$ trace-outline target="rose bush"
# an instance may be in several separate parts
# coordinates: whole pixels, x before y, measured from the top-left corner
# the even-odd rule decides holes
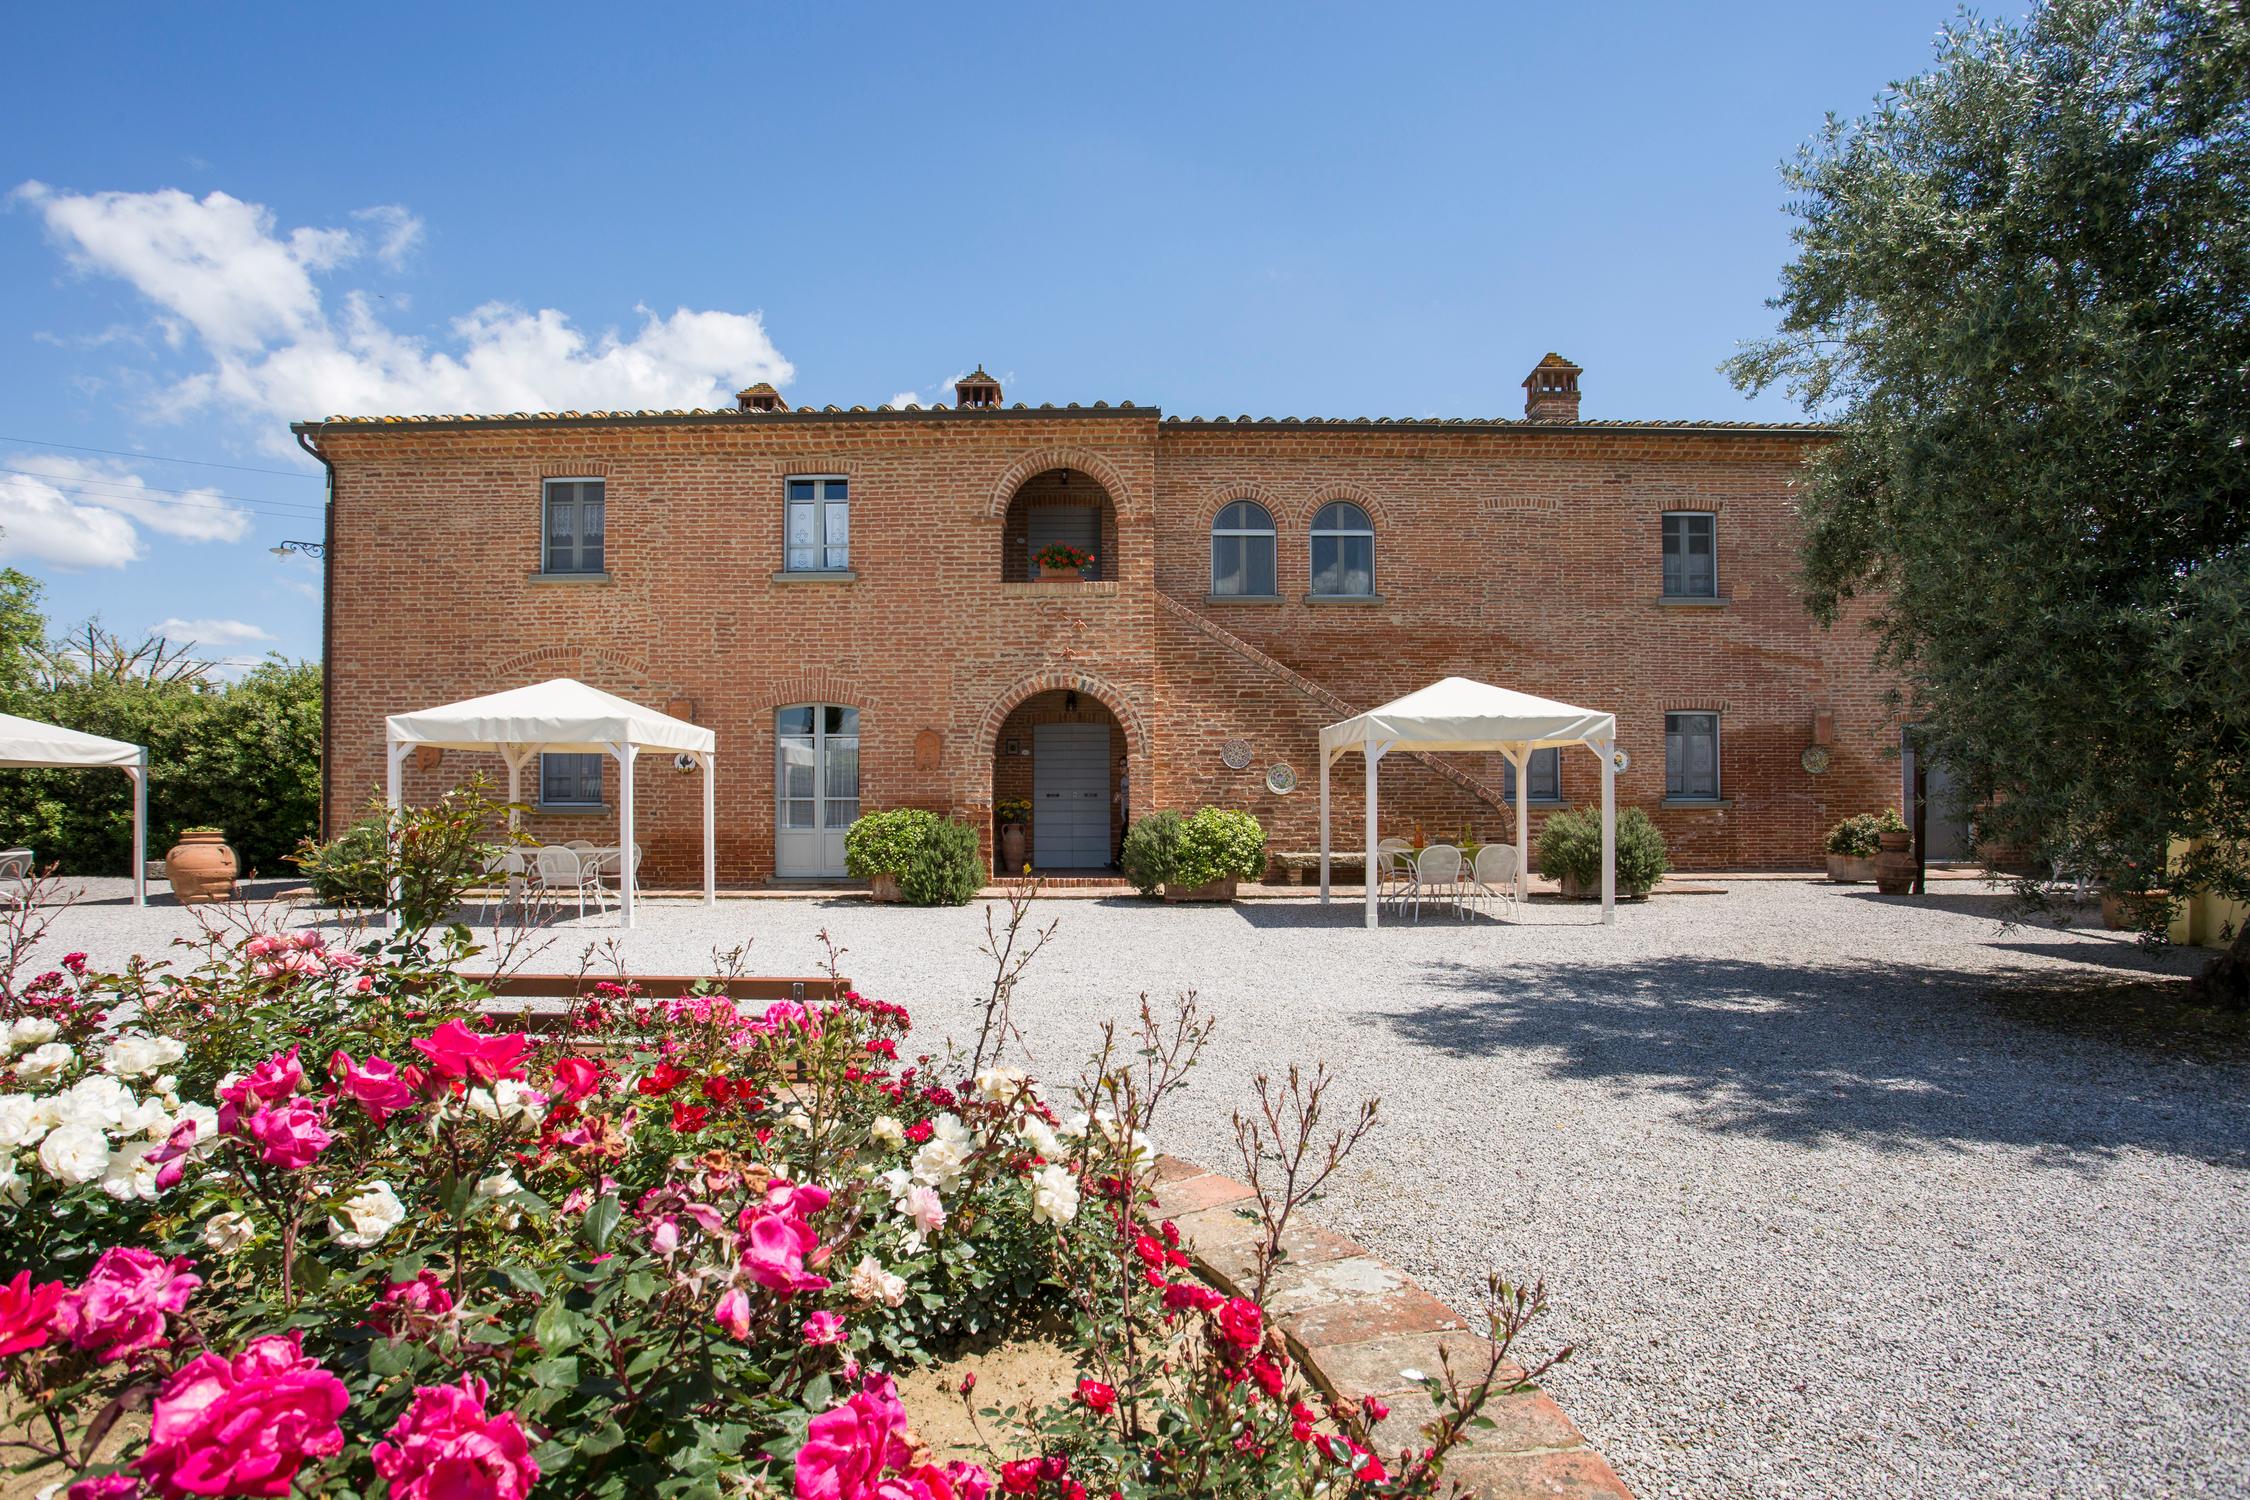
[[[1197,1282],[1173,1228],[1152,1218],[1150,1123],[1208,1033],[1192,1015],[1105,1049],[1065,1098],[1051,1100],[1026,1072],[951,1054],[905,1057],[906,1011],[849,991],[749,1008],[705,990],[660,998],[601,983],[536,1035],[498,1022],[453,968],[465,937],[420,930],[351,948],[313,933],[212,933],[177,963],[137,960],[110,974],[71,960],[20,985],[0,975],[0,1192],[0,1361],[17,1419],[0,1444],[78,1500],[191,1495],[470,1497],[758,1495],[980,1500],[991,1494],[1420,1494],[1433,1492],[1451,1436],[1435,1430],[1425,1453],[1372,1454],[1369,1410],[1325,1406],[1294,1370],[1264,1309]],[[1080,1340],[1082,1375],[1072,1394],[1042,1409],[982,1412],[995,1445],[984,1463],[934,1462],[913,1436],[890,1377],[1025,1318],[1068,1313]],[[145,1442],[104,1446],[119,1412],[151,1411]],[[1443,1392],[1443,1410],[1472,1414],[1485,1389]]]

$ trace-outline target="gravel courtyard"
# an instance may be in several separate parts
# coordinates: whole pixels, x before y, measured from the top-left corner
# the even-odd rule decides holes
[[[1016,1014],[1046,1075],[1069,1075],[1103,1019],[1192,986],[1222,1024],[1188,1097],[1160,1127],[1161,1146],[1224,1170],[1233,1158],[1227,1115],[1257,1071],[1324,1059],[1341,1078],[1339,1098],[1381,1095],[1385,1121],[1315,1216],[1407,1268],[1459,1308],[1473,1311],[1486,1268],[1546,1279],[1556,1307],[1543,1336],[1580,1347],[1552,1387],[1640,1496],[2243,1495],[2250,1487],[2250,1066],[2055,1025],[1983,998],[1996,986],[2191,970],[2197,954],[2147,956],[2111,933],[2002,926],[2000,898],[1969,884],[1916,900],[1797,882],[1737,882],[1724,894],[1625,907],[1606,931],[1585,908],[1534,904],[1518,926],[1433,921],[1365,933],[1354,906],[1265,901],[1217,910],[1078,900],[1041,903],[1061,928],[1019,991]],[[571,967],[583,943],[613,935],[636,971],[699,970],[713,948],[752,939],[752,972],[814,972],[826,926],[862,990],[912,1007],[925,1047],[974,1030],[972,998],[989,982],[981,908],[923,912],[840,901],[650,904],[632,934],[563,930],[539,968]],[[191,929],[188,912],[99,904],[62,913],[44,948],[110,958]]]

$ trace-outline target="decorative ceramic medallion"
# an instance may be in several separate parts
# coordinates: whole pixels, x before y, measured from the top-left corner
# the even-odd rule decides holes
[[[1285,795],[1293,791],[1297,784],[1297,777],[1292,767],[1285,763],[1276,763],[1267,770],[1265,780],[1268,791],[1278,795]]]
[[[1222,746],[1220,757],[1225,767],[1235,770],[1242,770],[1250,764],[1253,752],[1250,742],[1242,738],[1229,738]]]
[[[1804,748],[1800,755],[1800,765],[1807,774],[1818,775],[1824,774],[1829,768],[1831,763],[1831,752],[1828,747],[1816,744]]]

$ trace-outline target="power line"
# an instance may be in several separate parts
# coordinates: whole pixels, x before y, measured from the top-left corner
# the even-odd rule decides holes
[[[121,501],[129,499],[146,499],[151,503],[180,505],[192,508],[225,508],[223,502],[254,509],[278,507],[297,514],[320,515],[325,507],[307,502],[245,497],[204,490],[174,490],[140,484],[127,480],[72,475],[68,476],[1,466],[0,473],[21,475],[99,501]],[[88,486],[102,486],[122,493],[108,494]],[[168,500],[157,497],[178,496],[187,498]]]
[[[0,442],[69,450],[135,459],[147,462],[182,464],[317,481],[321,476],[301,471],[285,471],[191,459],[12,437],[0,436]]]

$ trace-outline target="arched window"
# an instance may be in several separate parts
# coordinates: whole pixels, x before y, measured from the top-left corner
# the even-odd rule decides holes
[[[1325,505],[1317,514],[1310,535],[1311,569],[1311,593],[1317,596],[1363,597],[1374,594],[1374,532],[1368,514],[1356,504],[1339,500]]]
[[[1212,526],[1212,594],[1222,596],[1269,597],[1276,595],[1276,532],[1269,512],[1253,501],[1237,500],[1222,507]]]

